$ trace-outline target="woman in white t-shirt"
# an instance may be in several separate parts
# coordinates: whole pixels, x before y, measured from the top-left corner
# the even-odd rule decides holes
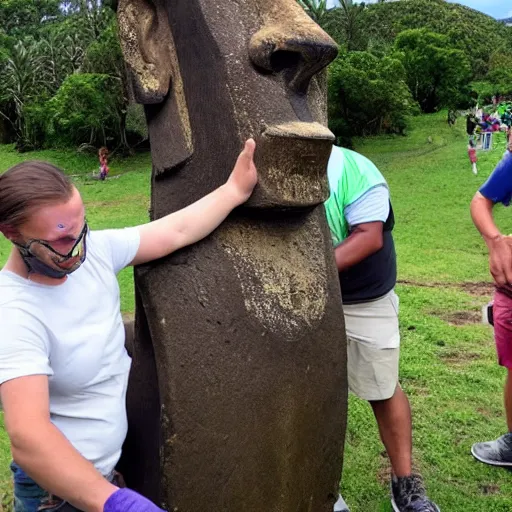
[[[26,162],[19,164],[0,176],[0,231],[13,245],[8,261],[0,273],[0,396],[12,449],[16,512],[56,511],[117,512],[157,512],[161,509],[134,491],[118,488],[115,469],[127,429],[125,399],[130,360],[124,347],[125,334],[120,311],[119,288],[115,274],[125,267],[154,260],[201,239],[214,230],[234,208],[248,199],[257,181],[257,175],[253,160],[255,143],[248,140],[226,184],[195,203],[177,212],[147,224],[122,230],[90,231],[85,218],[85,208],[78,191],[59,169],[45,162]]]

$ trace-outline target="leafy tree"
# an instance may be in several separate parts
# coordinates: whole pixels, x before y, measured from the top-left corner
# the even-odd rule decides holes
[[[108,75],[103,74],[81,73],[71,75],[65,80],[54,97],[46,103],[47,132],[50,142],[54,145],[78,145],[84,143],[106,145],[109,139],[115,136],[119,123],[119,113],[122,107],[122,96],[119,83]]]
[[[336,136],[339,144],[348,145],[352,136],[359,135],[369,135],[384,132],[401,133],[406,129],[407,117],[417,112],[417,107],[406,84],[406,73],[400,60],[390,57],[379,58],[368,52],[351,52],[339,56],[329,68],[329,110],[330,128]]]
[[[491,17],[477,11],[461,5],[443,0],[401,0],[397,2],[387,2],[368,5],[364,12],[365,30],[370,37],[393,42],[400,32],[410,29],[419,29],[424,28],[430,31],[442,34],[448,37],[451,46],[462,50],[468,55],[472,69],[472,74],[474,78],[484,76],[487,70],[486,65],[489,61],[491,55],[496,51],[512,47],[512,28],[508,27]]]
[[[0,117],[11,126],[11,131],[20,149],[56,144],[62,145],[65,139],[69,144],[93,141],[104,144],[107,139],[113,144],[128,146],[126,123],[128,98],[124,70],[124,65],[118,38],[115,12],[101,0],[15,0],[0,0],[0,19],[9,19],[8,32],[0,29]],[[92,103],[89,107],[83,102],[76,102],[83,110],[81,115],[75,108],[68,110],[74,115],[64,116],[62,123],[56,120],[55,113],[65,114],[65,109],[60,108],[71,96],[69,83],[77,86],[77,94],[83,93]],[[99,118],[108,123],[102,128],[92,122],[91,110],[97,113],[94,107],[99,99],[92,94],[95,87],[100,88],[105,96]],[[75,134],[65,134],[64,126],[73,126]],[[80,128],[80,119],[84,124]]]
[[[127,120],[129,97],[126,73],[122,51],[120,45],[116,19],[112,18],[111,22],[102,33],[100,37],[88,47],[85,58],[84,67],[84,71],[89,72],[106,74],[112,78],[110,85],[114,85],[116,91],[121,93],[118,104],[117,119],[119,120],[116,138],[125,150],[129,146],[126,132],[127,128]],[[145,132],[141,134],[145,137]]]
[[[401,59],[406,72],[407,82],[414,98],[425,112],[432,112],[441,107],[458,105],[463,99],[464,86],[469,82],[471,72],[468,58],[463,51],[451,47],[447,36],[431,32],[425,29],[412,29],[401,32],[396,38],[395,47],[397,54]]]
[[[501,68],[496,68],[487,75],[485,80],[471,82],[471,89],[478,102],[481,104],[490,103],[493,96],[508,96],[512,95],[512,68],[506,67]]]
[[[0,3],[0,26],[7,35],[18,37],[24,37],[35,34],[40,30],[42,25],[51,23],[61,16],[60,4],[59,0],[2,0]]]

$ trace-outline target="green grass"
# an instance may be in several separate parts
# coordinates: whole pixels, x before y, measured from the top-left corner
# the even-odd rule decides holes
[[[469,452],[472,442],[495,438],[505,430],[502,403],[503,369],[497,366],[491,328],[475,323],[455,326],[446,320],[452,314],[464,314],[476,319],[481,306],[490,298],[486,250],[469,217],[469,201],[504,153],[503,137],[500,147],[488,153],[479,152],[479,176],[473,176],[467,153],[463,118],[452,130],[446,125],[446,113],[414,118],[408,137],[380,137],[356,141],[356,149],[373,160],[389,181],[396,218],[395,236],[399,267],[400,320],[402,337],[401,381],[413,407],[415,465],[424,474],[429,492],[444,511],[508,511],[512,509],[512,474],[475,462]],[[42,158],[54,162],[72,175],[86,202],[88,220],[93,228],[130,226],[147,220],[150,164],[148,154],[112,162],[112,176],[121,175],[102,184],[86,178],[96,167],[96,158],[69,152],[45,152],[20,155],[4,145],[0,150],[0,172],[22,159]],[[369,405],[351,396],[342,491],[353,512],[390,511],[387,471],[388,466]],[[131,271],[124,271],[120,276],[123,312],[133,311],[133,285]],[[7,436],[0,434],[0,479],[7,482],[9,457]],[[512,218],[506,209],[498,208],[495,216],[504,233],[512,233]],[[480,294],[470,294],[461,285],[466,282],[481,283]],[[8,243],[0,240],[0,265],[7,259]]]

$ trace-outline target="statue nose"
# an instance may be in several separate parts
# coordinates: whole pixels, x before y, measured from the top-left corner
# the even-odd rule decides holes
[[[291,23],[289,27],[278,25],[264,27],[252,36],[249,47],[250,58],[255,66],[267,72],[282,75],[288,87],[297,93],[306,93],[311,78],[325,67],[336,57],[338,50],[334,41],[318,26],[308,19],[294,27]]]

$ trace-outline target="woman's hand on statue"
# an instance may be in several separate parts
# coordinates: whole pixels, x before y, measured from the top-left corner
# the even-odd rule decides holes
[[[241,204],[249,199],[258,180],[256,167],[253,161],[256,144],[253,139],[248,139],[245,144],[244,148],[238,157],[235,165],[226,185],[237,201],[238,204]]]
[[[104,512],[165,512],[143,496],[127,488],[120,488],[110,496],[105,503],[104,508]]]

